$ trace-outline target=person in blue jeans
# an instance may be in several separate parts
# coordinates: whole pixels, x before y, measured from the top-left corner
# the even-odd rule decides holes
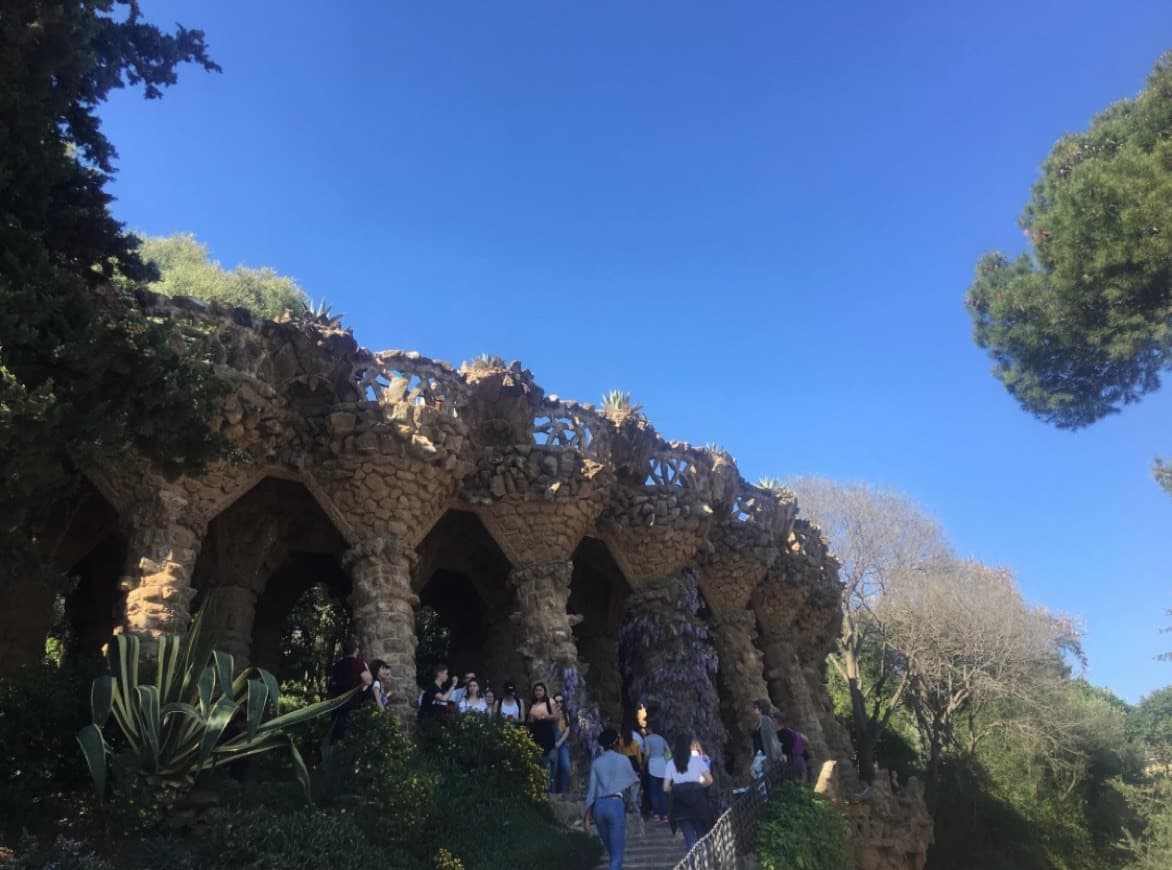
[[[555,747],[556,755],[556,769],[553,788],[554,794],[565,794],[568,788],[571,764],[570,752],[568,741],[570,737],[569,714],[565,707],[565,699],[563,693],[556,693],[554,699],[556,708],[559,712],[557,738]]]
[[[597,741],[602,753],[592,762],[585,801],[584,828],[587,835],[591,835],[591,822],[595,824],[609,856],[608,870],[621,870],[625,851],[626,819],[625,804],[623,793],[638,780],[627,758],[614,750],[619,737],[618,732],[609,728],[602,731]]]
[[[668,803],[664,788],[664,777],[666,776],[667,762],[672,756],[667,742],[663,735],[658,734],[653,722],[649,721],[646,728],[647,734],[644,739],[644,752],[646,760],[648,776],[648,795],[652,822],[662,823],[667,822]]]

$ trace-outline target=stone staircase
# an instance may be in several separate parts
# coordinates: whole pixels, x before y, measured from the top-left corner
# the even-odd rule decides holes
[[[670,825],[645,822],[638,816],[628,815],[626,846],[622,870],[672,870],[684,855],[684,841],[681,833],[672,836]],[[598,866],[599,870],[606,870],[609,860],[604,851],[603,859]]]

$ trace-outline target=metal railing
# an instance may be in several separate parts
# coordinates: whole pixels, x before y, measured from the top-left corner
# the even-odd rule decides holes
[[[675,870],[737,870],[740,860],[756,851],[756,831],[771,792],[780,784],[783,778],[783,766],[771,765],[763,778],[754,780],[747,790],[734,796],[732,803],[718,818],[712,827],[675,866]]]

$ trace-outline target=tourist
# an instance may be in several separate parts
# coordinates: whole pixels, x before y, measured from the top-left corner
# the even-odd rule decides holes
[[[490,687],[486,687],[484,693],[484,698],[486,706],[486,712],[490,715],[494,716],[497,715],[497,701],[495,693]]]
[[[513,724],[523,724],[525,720],[523,703],[517,695],[515,683],[511,681],[505,683],[502,690],[502,696],[497,706],[497,713],[500,717]]]
[[[534,740],[542,750],[542,764],[546,767],[548,775],[547,790],[552,792],[556,776],[557,756],[556,748],[557,736],[557,721],[559,714],[550,696],[544,683],[537,682],[533,687],[528,716],[528,725]]]
[[[327,732],[325,745],[329,747],[344,737],[348,722],[349,714],[366,700],[367,692],[373,681],[370,671],[361,657],[359,641],[352,637],[346,637],[342,644],[343,656],[333,665],[328,684],[329,697],[337,697],[353,691],[354,695],[344,704],[334,711],[331,727]]]
[[[644,739],[635,729],[635,720],[633,716],[626,716],[623,721],[620,731],[620,737],[616,747],[616,751],[628,758],[636,775],[641,777],[644,761],[643,755]],[[631,805],[627,807],[629,812],[641,813],[641,800],[639,784],[631,789]]]
[[[458,681],[449,700],[458,706],[465,696],[469,682],[476,680],[476,674],[473,672],[468,672],[464,674],[462,681]]]
[[[658,733],[657,723],[649,719],[647,726],[647,734],[644,741],[648,779],[648,794],[652,822],[667,823],[667,798],[664,788],[667,762],[671,754],[666,738]]]
[[[584,828],[587,835],[591,835],[591,821],[597,826],[599,835],[609,855],[608,870],[621,870],[625,848],[626,816],[623,793],[637,782],[637,777],[626,758],[613,750],[619,736],[615,730],[607,728],[599,735],[598,744],[602,751],[591,764],[585,801]]]
[[[457,677],[453,676],[449,678],[448,667],[446,663],[439,663],[434,666],[432,684],[424,690],[419,709],[418,716],[420,720],[430,720],[443,721],[447,715],[450,696],[458,681]]]
[[[459,712],[464,713],[470,712],[485,713],[489,710],[488,704],[485,697],[481,696],[478,681],[473,674],[471,679],[466,682],[463,695],[457,703]]]
[[[759,765],[755,764],[753,769],[763,772],[767,764],[784,764],[785,760],[771,716],[772,707],[768,699],[758,699],[753,702],[752,708],[756,721],[752,734],[753,746],[756,754],[761,756],[763,762]]]
[[[694,739],[689,735],[678,735],[675,741],[671,763],[667,767],[667,774],[663,784],[664,791],[671,796],[670,820],[673,834],[678,827],[683,833],[687,852],[691,850],[697,840],[709,830],[713,822],[712,812],[706,789],[713,782],[711,774],[699,754],[693,754]]]
[[[390,701],[390,688],[391,672],[389,667],[382,659],[374,659],[369,666],[369,670],[373,678],[370,691],[371,697],[380,711],[387,711]]]
[[[556,693],[554,699],[558,715],[557,719],[556,764],[553,793],[558,794],[565,794],[568,790],[571,767],[571,760],[568,742],[571,734],[569,716],[565,703],[564,693]]]
[[[779,711],[774,714],[774,718],[777,724],[777,737],[782,753],[785,758],[785,768],[784,775],[786,779],[804,783],[806,778],[806,758],[807,752],[804,737],[794,729],[790,727],[786,715]]]

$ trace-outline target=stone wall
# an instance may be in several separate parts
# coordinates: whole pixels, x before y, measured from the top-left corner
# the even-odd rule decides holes
[[[197,478],[161,479],[142,462],[86,470],[107,505],[126,558],[120,576],[115,629],[151,639],[186,626],[197,593],[214,605],[216,627],[232,651],[246,656],[261,631],[271,651],[273,619],[257,620],[258,602],[273,599],[269,585],[292,575],[288,560],[306,552],[329,560],[348,578],[354,619],[366,656],[386,659],[406,689],[395,695],[400,714],[409,715],[415,645],[413,615],[429,570],[443,561],[424,539],[450,511],[473,514],[505,562],[486,605],[494,631],[485,647],[496,659],[519,653],[530,681],[565,674],[583,710],[599,701],[610,718],[626,703],[616,656],[622,612],[656,601],[656,591],[685,569],[695,574],[708,609],[732,762],[742,772],[748,760],[748,703],[765,694],[787,709],[822,759],[849,759],[850,745],[829,710],[821,670],[841,620],[837,566],[817,530],[798,518],[794,494],[745,482],[728,454],[665,440],[639,413],[623,408],[603,410],[547,395],[528,370],[493,359],[457,369],[411,352],[363,350],[348,331],[309,319],[282,323],[258,320],[246,311],[141,292],[136,299],[148,315],[178,321],[188,352],[202,353],[235,388],[212,423],[234,442],[233,456]],[[0,667],[28,658],[47,624],[44,602],[19,595],[0,611]],[[576,554],[586,538],[605,548],[621,578],[608,569],[572,589]],[[609,621],[575,631],[589,607],[569,600],[594,594],[584,583],[608,584]],[[858,836],[887,841],[876,815]],[[82,539],[81,518],[67,522],[59,537]],[[293,492],[298,493],[263,506],[262,491]],[[590,701],[592,672],[601,691]],[[73,555],[58,567],[75,570]]]

